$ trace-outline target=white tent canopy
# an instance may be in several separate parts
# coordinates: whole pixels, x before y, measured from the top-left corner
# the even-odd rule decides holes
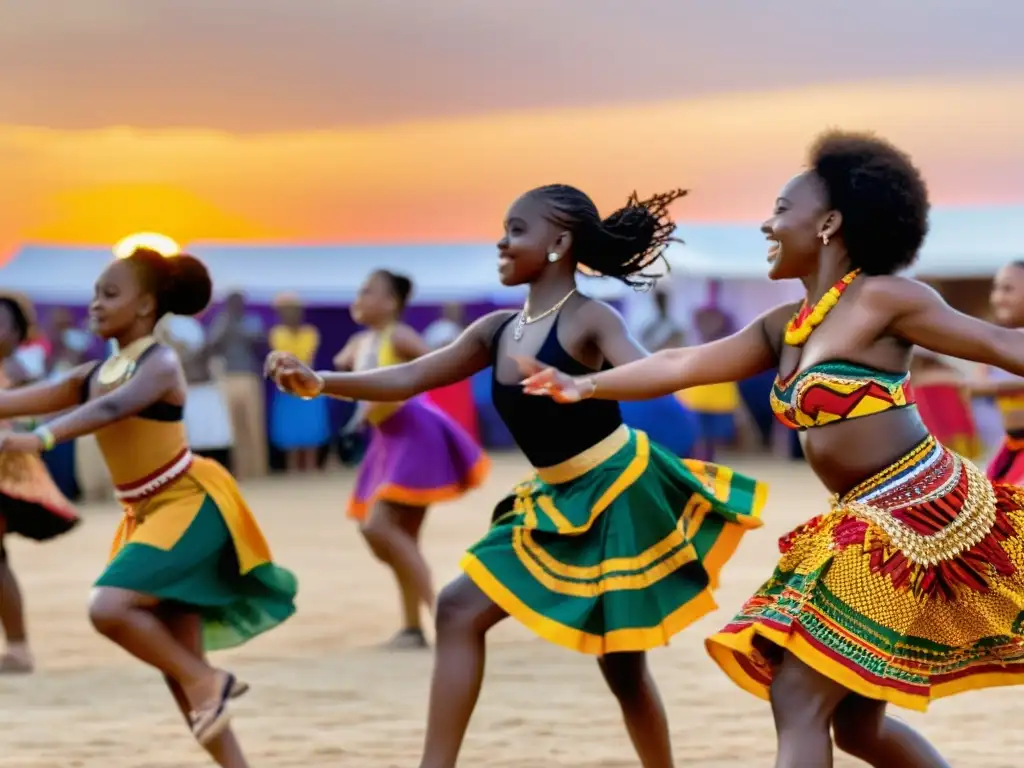
[[[938,278],[969,278],[990,276],[1007,262],[1024,257],[1024,205],[971,208],[942,208],[933,210],[930,219],[930,230],[913,273],[921,277]],[[686,243],[673,245],[667,254],[673,270],[694,276],[713,278],[756,278],[765,276],[768,266],[766,261],[768,245],[757,224],[708,224],[679,222],[679,233]]]
[[[196,243],[186,249],[203,259],[211,270],[217,297],[237,288],[245,291],[253,302],[270,302],[280,291],[293,291],[309,304],[350,303],[364,277],[375,268],[387,268],[413,277],[416,287],[414,302],[431,303],[495,299],[517,301],[524,295],[522,289],[505,289],[498,283],[496,250],[494,244],[333,246],[218,244]],[[934,210],[931,230],[915,273],[929,277],[987,277],[1008,261],[1024,256],[1024,205],[968,209]],[[95,279],[113,257],[109,249],[27,246],[0,270],[0,286],[25,293],[42,303],[83,304],[90,299]],[[759,279],[765,277],[767,245],[756,224],[714,224],[680,223],[679,231],[686,244],[672,246],[668,254],[674,273],[684,277]],[[617,298],[629,290],[616,280],[586,280],[587,293],[605,298]]]
[[[214,282],[216,298],[236,289],[243,290],[252,302],[268,303],[282,291],[294,292],[309,304],[347,303],[353,300],[362,281],[373,269],[384,268],[412,277],[415,284],[414,303],[435,303],[497,299],[521,300],[523,289],[503,288],[498,281],[495,245],[349,246],[267,246],[194,244],[186,249],[207,263]],[[37,302],[83,304],[91,298],[95,279],[114,257],[108,249],[31,246],[22,249],[0,272],[0,283],[5,289],[25,292]],[[622,290],[610,281],[588,281],[588,293],[612,299]]]

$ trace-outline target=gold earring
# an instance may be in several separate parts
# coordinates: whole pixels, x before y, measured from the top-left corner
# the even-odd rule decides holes
[[[547,260],[551,263],[555,263],[560,259],[560,255],[555,252],[550,252],[547,256]]]

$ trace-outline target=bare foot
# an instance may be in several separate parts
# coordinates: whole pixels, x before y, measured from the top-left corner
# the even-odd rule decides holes
[[[6,651],[0,658],[0,674],[28,674],[34,672],[34,660],[28,646],[23,644],[11,644]]]
[[[400,631],[389,640],[381,646],[391,650],[419,650],[428,648],[429,645],[421,628],[408,628]]]

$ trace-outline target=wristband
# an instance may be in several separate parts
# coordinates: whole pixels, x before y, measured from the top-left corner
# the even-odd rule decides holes
[[[32,434],[39,438],[42,443],[42,450],[45,452],[52,450],[56,444],[56,440],[54,435],[50,429],[44,425],[40,425],[33,430]]]

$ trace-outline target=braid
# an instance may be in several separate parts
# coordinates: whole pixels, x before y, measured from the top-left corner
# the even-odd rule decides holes
[[[628,199],[626,205],[602,220],[595,205],[585,193],[569,185],[549,185],[533,191],[547,200],[555,212],[551,219],[560,226],[565,226],[573,235],[573,254],[581,271],[587,274],[616,278],[635,288],[648,290],[669,268],[663,255],[670,242],[683,242],[673,235],[677,227],[667,211],[671,203],[687,194],[686,190],[678,189],[641,200],[635,191]],[[645,270],[658,261],[664,261],[666,271],[659,275],[646,274]]]

